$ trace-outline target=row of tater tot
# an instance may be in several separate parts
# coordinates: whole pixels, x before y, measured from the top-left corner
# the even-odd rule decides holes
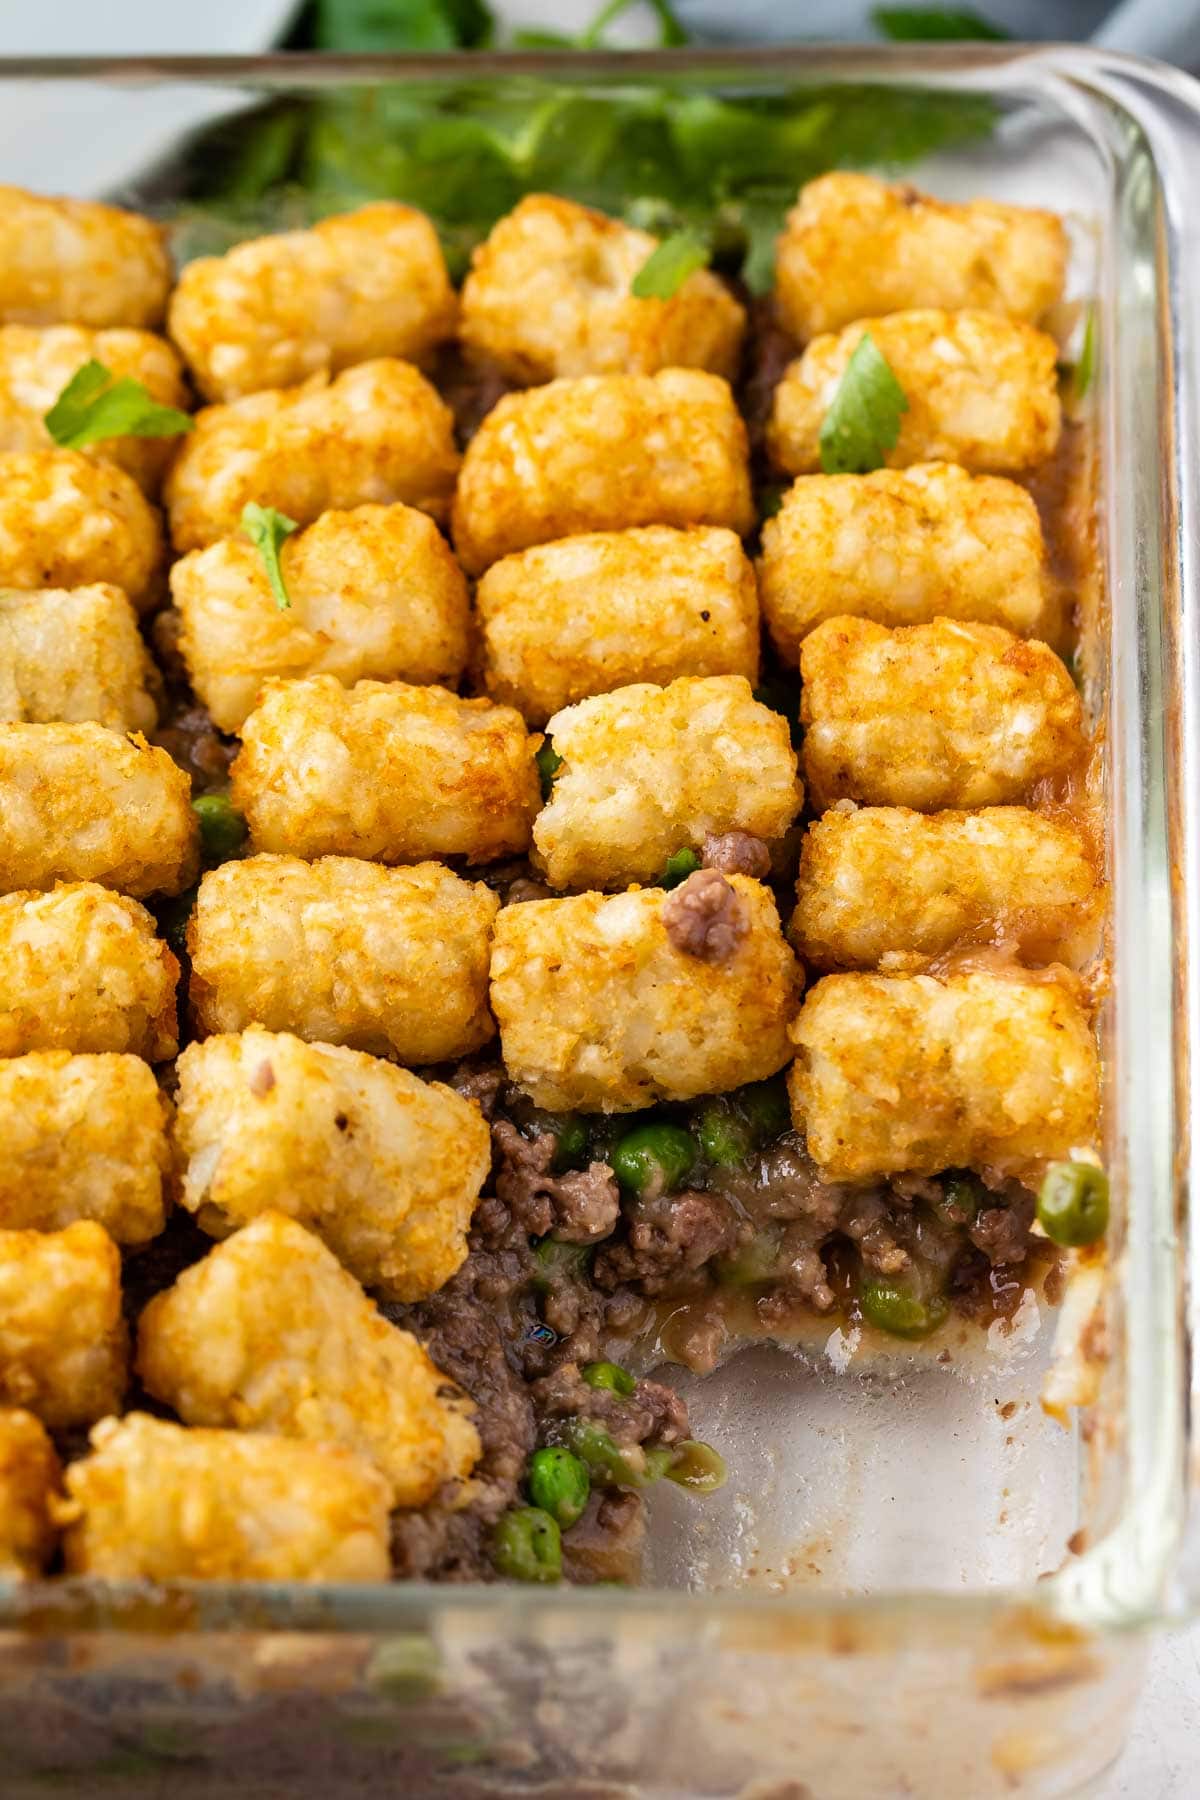
[[[194,876],[194,826],[159,752],[70,725],[40,736],[8,744],[17,809],[3,885],[58,891],[12,895],[11,1069],[36,1139],[39,1097],[60,1145],[85,1116],[115,1176],[100,1195],[65,1153],[51,1183],[12,1180],[47,1235],[12,1233],[12,1253],[46,1257],[41,1289],[60,1328],[73,1299],[53,1281],[71,1236],[90,1231],[88,1291],[109,1297],[111,1330],[91,1319],[91,1354],[65,1384],[86,1420],[119,1404],[124,1367],[113,1249],[94,1212],[126,1243],[154,1234],[168,1170],[208,1231],[241,1230],[146,1313],[138,1373],[189,1425],[278,1427],[389,1466],[387,1409],[378,1395],[341,1389],[317,1340],[244,1350],[262,1402],[247,1415],[245,1370],[201,1368],[205,1292],[267,1314],[279,1257],[331,1271],[397,1341],[300,1218],[369,1286],[413,1299],[452,1273],[488,1159],[482,1121],[454,1095],[340,1044],[419,1062],[464,1053],[491,1034],[486,971],[508,1068],[543,1104],[625,1108],[740,1085],[783,1065],[801,979],[766,889],[735,875],[752,927],[732,962],[716,970],[683,954],[663,927],[661,889],[509,907],[445,870],[377,867],[429,856],[498,857],[528,848],[537,803],[527,726],[549,725],[564,766],[532,835],[553,886],[611,888],[654,877],[667,854],[713,830],[781,836],[802,801],[786,729],[749,695],[758,660],[754,578],[734,537],[752,522],[743,428],[722,381],[686,370],[570,382],[501,402],[468,453],[455,504],[455,547],[478,587],[484,685],[524,715],[404,684],[458,680],[468,648],[465,584],[439,538],[409,505],[443,519],[458,467],[444,407],[416,370],[386,359],[308,389],[211,409],[177,458],[166,492],[178,562],[171,580],[192,681],[220,726],[244,732],[236,794],[263,854],[206,876],[191,929],[193,1010],[211,1038],[184,1053],[173,1124],[137,1056],[171,1055],[174,965],[141,909],[94,886],[176,891]],[[831,732],[814,734],[819,644],[805,673],[813,796],[952,807],[1015,799],[1079,759],[1079,713],[1040,648],[981,630],[866,634],[840,619],[826,650]],[[873,577],[884,623],[934,619],[951,587],[965,616],[1052,635],[1055,611],[1031,503],[1013,485],[940,466],[857,480],[799,482],[763,546],[767,623],[790,660],[809,627],[845,610],[836,575],[862,587],[860,544],[888,536],[897,561]],[[741,311],[707,275],[664,306],[629,301],[627,283],[652,241],[557,201],[535,200],[496,230],[463,297],[462,335],[519,381],[694,361],[731,373]],[[220,398],[376,357],[417,356],[453,327],[453,304],[431,276],[410,342],[377,341],[371,296],[338,281],[369,231],[386,235],[411,277],[421,238],[405,208],[377,208],[293,240],[268,240],[184,277],[171,305],[171,329],[202,392]],[[914,1066],[954,1045],[960,1067],[912,1123],[912,1158],[1034,1157],[1087,1129],[1090,1044],[1062,994],[976,976],[877,993],[871,1038]],[[170,1509],[205,1450],[195,1433],[137,1416],[101,1428],[93,1456],[71,1470],[67,1565],[118,1574],[140,1511],[162,1560],[137,1572],[383,1574],[385,1507],[424,1499],[408,1444],[391,1487],[295,1462],[295,1492],[329,1478],[304,1546],[246,1546],[233,1503],[206,1493],[216,1563],[202,1568]],[[0,532],[25,586],[122,584],[145,606],[162,591],[156,516],[119,472],[41,448],[34,428],[68,359],[94,354],[176,404],[115,342],[35,340],[10,343],[31,368],[23,454],[7,459],[18,504]],[[810,898],[827,900],[840,827],[891,832],[962,876],[960,899],[930,922],[936,879],[915,880],[894,933],[897,947],[926,950],[1013,900],[1016,871],[1035,866],[1018,908],[1060,938],[1073,906],[1096,906],[1095,871],[1073,830],[1003,806],[984,814],[832,813]],[[978,469],[1023,469],[1058,430],[1042,342],[993,320],[925,314],[888,339],[888,359],[913,382],[956,361],[893,460],[954,457]],[[316,523],[283,550],[296,615],[280,619],[248,547],[230,537],[249,498]],[[814,961],[833,966],[877,961],[876,908],[863,892],[811,929]],[[146,726],[155,683],[134,654],[83,673],[123,728]],[[823,401],[783,387],[771,437],[782,468],[813,469]],[[896,1154],[878,1120],[827,1082],[830,1169],[852,1122],[860,1173]],[[84,952],[103,970],[46,1047],[34,993]],[[51,665],[47,607],[10,632],[17,702]],[[1012,266],[992,293],[959,255],[963,287],[941,300],[1037,316],[1047,297],[1012,304]],[[247,1438],[230,1465],[267,1507],[287,1489]],[[475,1460],[464,1428],[454,1461],[444,1406],[427,1434],[440,1481]],[[948,717],[914,741],[901,694],[935,683]],[[528,272],[553,240],[542,290],[559,304],[553,340],[539,342]],[[262,320],[261,300],[292,255],[304,310]],[[903,204],[943,266],[954,210]],[[43,1370],[36,1321],[16,1324],[0,1365]],[[1020,1028],[1040,1079],[999,1066],[994,1040]],[[311,1386],[313,1364],[332,1395],[301,1425],[293,1388]],[[862,736],[872,684],[894,704],[879,737]],[[73,507],[91,517],[93,560],[61,530]],[[17,718],[57,719],[78,702],[41,694]],[[443,961],[436,1007],[417,993],[435,941]],[[24,490],[38,493],[45,545],[21,531]],[[845,838],[843,877],[863,876],[871,841]],[[811,359],[808,389],[828,372],[854,340]],[[1021,225],[972,208],[1000,245]],[[98,328],[155,322],[143,317],[70,315]],[[272,690],[254,706],[266,676],[324,675]],[[393,1213],[376,1213],[380,1163],[388,1170]],[[150,458],[124,465],[153,489]],[[403,1412],[413,1370],[389,1390]],[[402,265],[382,263],[381,296]],[[289,1194],[292,1222],[268,1211]],[[310,276],[329,302],[313,313]]]

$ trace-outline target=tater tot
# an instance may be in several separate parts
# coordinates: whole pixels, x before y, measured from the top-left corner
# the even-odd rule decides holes
[[[1034,324],[1062,295],[1069,247],[1062,220],[1052,212],[979,200],[963,204],[941,202],[906,184],[889,184],[871,176],[843,171],[822,176],[803,187],[778,243],[776,255],[776,297],[785,327],[801,342],[865,317],[920,307],[971,308]]]
[[[665,687],[633,685],[579,702],[551,719],[547,733],[562,764],[534,828],[535,860],[553,887],[611,888],[658,880],[668,857],[682,848],[702,849],[706,836],[740,832],[770,843],[790,828],[803,800],[787,719],[755,700],[744,676],[683,677]]]
[[[129,1053],[155,1063],[175,1055],[177,1048],[176,987],[180,966],[168,947],[156,935],[155,919],[137,902],[92,882],[62,884],[49,892],[15,892],[0,898],[0,1057],[20,1056],[35,1050],[64,1050],[80,1053]]]
[[[821,469],[819,436],[823,420],[851,357],[867,332],[890,366],[907,400],[896,445],[883,458],[890,468],[943,459],[976,471],[1005,474],[1031,469],[1048,458],[1057,446],[1061,425],[1054,339],[1034,328],[983,312],[920,310],[862,319],[838,332],[814,338],[800,359],[790,365],[775,391],[767,449],[780,469],[795,476]]]
[[[1086,1013],[1067,984],[1009,974],[977,972],[945,978],[854,974],[828,976],[814,985],[791,1031],[798,1055],[789,1079],[793,1117],[823,1175],[834,1180],[859,1180],[902,1171],[931,1174],[953,1167],[988,1168],[1019,1175],[1038,1163],[1092,1143],[1096,1130],[1098,1080],[1096,1047]]]
[[[314,1234],[277,1212],[265,1212],[182,1273],[173,1287],[154,1297],[140,1318],[137,1368],[148,1391],[169,1404],[188,1424],[226,1425],[343,1445],[368,1457],[382,1470],[397,1506],[422,1506],[445,1483],[463,1481],[481,1454],[471,1401],[436,1368],[414,1336],[385,1321],[359,1285]]]
[[[119,1409],[128,1379],[128,1335],[121,1308],[121,1263],[116,1245],[100,1225],[86,1220],[57,1231],[0,1230],[0,1402],[32,1410],[52,1430],[89,1424]]]
[[[780,656],[795,665],[804,636],[824,619],[844,614],[868,618],[889,627],[925,622],[939,616],[1002,625],[1017,634],[1057,642],[1061,626],[1059,597],[1049,574],[1038,510],[1026,490],[1002,477],[974,476],[951,464],[937,463],[863,475],[801,476],[784,496],[778,515],[764,523],[759,576],[763,616]]]
[[[737,370],[746,313],[722,281],[706,269],[688,275],[670,299],[637,299],[630,293],[632,281],[657,247],[658,239],[597,211],[551,194],[527,195],[475,251],[462,295],[461,339],[471,349],[482,353],[517,383],[536,383],[559,377],[614,373],[649,374],[670,366],[705,368],[732,380]]]
[[[101,363],[116,377],[138,381],[158,404],[186,411],[188,396],[179,358],[167,341],[151,332],[125,329],[93,330],[74,324],[38,328],[12,324],[0,327],[0,452],[40,450],[53,445],[43,418],[78,371],[92,359]],[[85,447],[88,457],[122,467],[151,497],[156,493],[177,438],[125,436],[104,439]]]
[[[56,1518],[61,1490],[62,1469],[53,1445],[41,1421],[24,1409],[0,1407],[0,1579],[14,1576],[35,1577],[43,1572],[58,1538]]]
[[[1085,751],[1081,699],[1063,662],[1041,642],[1021,640],[1000,627],[938,619],[926,624],[889,630],[870,621],[844,617],[824,622],[805,639],[801,653],[801,721],[805,728],[803,760],[811,800],[820,810],[845,797],[869,804],[909,806],[922,811],[1024,801],[1038,782],[1063,775]]]
[[[34,722],[92,722],[121,731],[152,730],[159,716],[153,694],[159,680],[138,628],[137,617],[125,593],[107,583],[71,589],[0,590],[0,720]]]
[[[324,857],[311,863],[292,856],[260,855],[226,863],[203,877],[188,928],[191,1008],[197,1024],[205,1033],[238,1031],[252,1023],[422,1066],[472,1054],[493,1036],[495,1027],[487,1004],[491,932],[500,898],[482,883],[466,882],[437,861],[392,869],[354,858]]]
[[[624,1113],[664,1100],[682,1100],[767,1078],[788,1060],[787,1029],[800,987],[800,971],[782,936],[771,892],[755,881],[735,874],[728,883],[747,931],[727,958],[716,963],[679,948],[662,915],[674,896],[661,889],[634,890],[611,896],[596,893],[506,906],[498,915],[492,961],[492,996],[507,1072],[541,1107]]]
[[[754,572],[735,533],[721,528],[649,526],[622,532],[585,534],[530,548],[491,565],[476,590],[476,609],[482,632],[482,675],[489,695],[516,707],[531,725],[542,726],[551,715],[579,700],[639,681],[668,682],[679,676],[743,675],[753,682],[759,675],[758,604]]]
[[[419,361],[454,331],[457,306],[436,232],[425,214],[397,202],[384,201],[323,220],[311,228],[243,241],[223,256],[199,258],[184,267],[170,301],[167,329],[185,356],[200,392],[210,400],[227,401],[267,388],[281,388],[370,359],[393,356]]]
[[[129,474],[74,451],[49,450],[0,454],[0,588],[70,589],[101,582],[122,588],[140,614],[154,605],[161,591],[164,549],[159,516]]]
[[[526,850],[540,795],[533,745],[517,712],[484,700],[463,700],[442,688],[362,681],[348,689],[329,675],[271,684],[242,727],[242,748],[231,770],[234,802],[246,817],[255,848],[312,857],[341,853],[394,864],[456,854],[479,863]]]
[[[426,1083],[408,1071],[357,1051],[251,1027],[241,1034],[223,1034],[189,1046],[180,1058],[174,1148],[183,1183],[181,1201],[210,1235],[221,1238],[272,1208],[302,1222],[323,1239],[358,1280],[390,1301],[417,1301],[437,1291],[461,1266],[467,1255],[466,1230],[491,1162],[491,1135],[477,1104],[439,1083]]]
[[[1066,819],[1045,817],[1020,807],[992,807],[975,812],[947,811],[928,816],[899,806],[829,811],[805,833],[791,934],[804,959],[822,968],[870,968],[896,955],[936,956],[964,938],[1014,942],[1029,957],[1081,966],[1097,949],[1105,891],[1084,836]]]
[[[170,1164],[166,1128],[169,1106],[147,1062],[128,1054],[73,1054],[65,1050],[45,1050],[0,1060],[0,1137],[5,1149],[0,1165],[0,1227],[10,1230],[56,1231],[84,1219],[101,1224],[116,1243],[144,1244],[162,1230],[164,1222],[164,1179]]]
[[[466,581],[438,528],[426,514],[404,505],[366,505],[347,512],[328,512],[281,547],[281,569],[290,605],[279,607],[258,551],[241,539],[225,539],[180,559],[170,573],[171,592],[182,623],[180,646],[195,690],[220,731],[236,732],[252,709],[265,680],[324,672],[350,686],[361,677],[455,686],[467,661],[471,614]]]
[[[102,1579],[369,1582],[386,1581],[390,1572],[387,1483],[368,1461],[332,1444],[303,1443],[263,1433],[189,1429],[136,1411],[122,1419],[106,1418],[91,1432],[91,1453],[68,1466],[65,1479],[70,1498],[58,1510],[67,1527],[63,1548],[68,1572]]]
[[[160,891],[178,893],[194,879],[198,857],[198,825],[191,803],[190,779],[163,749],[149,745],[140,734],[126,736],[96,724],[7,724],[0,724],[0,892],[52,888],[57,881],[94,881],[137,897]]]
[[[654,375],[607,375],[555,381],[527,393],[505,395],[486,417],[467,450],[454,501],[452,534],[467,572],[477,574],[502,556],[555,538],[652,524],[728,527],[743,535],[753,524],[746,431],[725,380],[697,370],[669,369]]]
[[[296,388],[264,390],[234,402],[203,408],[168,473],[163,492],[174,546],[181,553],[237,534],[246,503],[274,507],[303,527],[323,512],[372,504],[407,503],[443,521],[447,515],[459,465],[451,413],[431,384],[410,364],[394,359],[379,359],[352,367],[329,383],[319,376]]]
[[[97,202],[43,197],[12,186],[0,187],[0,322],[42,325],[66,322],[97,328],[155,326],[162,318],[173,273],[162,227],[143,216]]]

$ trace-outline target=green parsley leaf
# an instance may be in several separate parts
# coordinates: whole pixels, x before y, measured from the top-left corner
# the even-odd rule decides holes
[[[535,754],[535,761],[539,776],[543,801],[549,800],[554,779],[562,765],[564,759],[555,750],[552,743],[547,739]]]
[[[692,273],[707,266],[711,256],[710,240],[697,231],[686,228],[674,233],[659,243],[639,269],[631,284],[631,292],[635,298],[671,299]]]
[[[886,452],[894,448],[899,437],[901,417],[908,408],[906,397],[889,364],[868,333],[864,333],[851,357],[824,418],[819,435],[820,460],[824,473],[864,473],[883,467]]]
[[[245,505],[241,517],[241,526],[260,556],[279,610],[289,609],[291,604],[284,582],[280,562],[280,549],[285,539],[298,529],[298,523],[273,507],[266,507],[250,502]]]
[[[969,9],[922,8],[918,7],[876,7],[872,13],[872,21],[881,34],[894,41],[1005,41],[1012,35]]]
[[[700,860],[695,851],[690,848],[683,848],[668,857],[658,884],[664,888],[672,889],[680,884],[700,868]]]
[[[87,445],[121,436],[152,438],[173,436],[194,430],[194,421],[185,413],[154,401],[142,383],[128,377],[117,379],[105,365],[93,358],[84,364],[69,381],[43,420],[56,445],[77,450]]]
[[[607,0],[577,40],[580,48],[595,48],[602,46],[606,29],[638,0]],[[667,0],[647,0],[659,23],[659,47],[677,47],[688,44],[688,36]]]

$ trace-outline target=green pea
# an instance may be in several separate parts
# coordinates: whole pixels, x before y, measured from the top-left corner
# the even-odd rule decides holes
[[[778,1235],[768,1232],[759,1232],[732,1255],[721,1259],[718,1265],[719,1280],[723,1285],[735,1287],[750,1286],[770,1280],[776,1272],[779,1255]]]
[[[745,1087],[738,1091],[737,1100],[748,1121],[757,1143],[762,1144],[780,1135],[791,1127],[790,1102],[785,1078],[781,1075]]]
[[[686,1440],[676,1446],[676,1455],[666,1473],[668,1479],[699,1495],[707,1495],[716,1491],[725,1483],[727,1472],[724,1459],[712,1446],[698,1440]]]
[[[614,1146],[609,1160],[620,1186],[625,1192],[639,1196],[649,1191],[670,1192],[680,1187],[692,1171],[697,1158],[697,1145],[688,1131],[667,1121],[655,1121],[638,1127],[622,1136]]]
[[[593,1481],[599,1484],[641,1488],[651,1485],[664,1475],[673,1458],[673,1452],[661,1446],[646,1450],[634,1447],[627,1451],[621,1449],[607,1430],[586,1419],[575,1418],[564,1423],[563,1434],[566,1444],[586,1466]]]
[[[175,955],[182,956],[186,954],[186,933],[198,891],[196,887],[191,887],[179,895],[170,898],[158,904],[156,910],[159,928],[163,938]]]
[[[609,1361],[598,1361],[586,1365],[581,1372],[582,1378],[591,1388],[612,1391],[623,1397],[629,1397],[635,1392],[636,1384],[635,1378],[621,1366]]]
[[[491,1549],[493,1563],[498,1573],[508,1579],[527,1582],[552,1583],[560,1580],[562,1572],[561,1537],[558,1524],[549,1513],[536,1506],[512,1508],[501,1516],[493,1531]]]
[[[530,1463],[527,1484],[533,1504],[549,1514],[559,1527],[567,1529],[580,1518],[586,1507],[590,1491],[590,1478],[584,1462],[564,1446],[553,1446],[535,1451]]]
[[[977,1180],[967,1172],[947,1176],[943,1183],[944,1202],[942,1210],[956,1223],[969,1223],[974,1220],[979,1209],[979,1190]]]
[[[535,1290],[542,1293],[549,1292],[563,1280],[586,1278],[592,1246],[569,1244],[547,1237],[537,1244],[534,1251],[535,1266],[531,1279]]]
[[[924,1300],[910,1290],[884,1278],[870,1277],[863,1281],[860,1293],[860,1304],[863,1316],[870,1324],[892,1335],[912,1339],[924,1337],[937,1328],[944,1320],[948,1311],[947,1302],[940,1296],[934,1295]]]
[[[1038,1197],[1037,1216],[1048,1238],[1064,1247],[1079,1247],[1093,1243],[1104,1235],[1109,1221],[1109,1183],[1104,1171],[1092,1163],[1063,1161],[1050,1164],[1046,1171]]]
[[[394,1700],[419,1700],[435,1694],[441,1685],[441,1661],[437,1646],[421,1632],[410,1632],[382,1639],[364,1671],[366,1685]]]
[[[543,801],[549,800],[554,779],[561,767],[564,759],[556,752],[551,742],[547,739],[536,753],[535,760],[540,782]]]
[[[668,857],[659,882],[660,887],[672,890],[700,868],[700,858],[693,849],[683,848]]]
[[[575,1114],[558,1115],[552,1128],[556,1130],[558,1141],[553,1164],[556,1173],[582,1165],[587,1157],[589,1134],[587,1125],[583,1118]]]
[[[749,1126],[738,1115],[727,1100],[711,1100],[703,1106],[696,1121],[696,1135],[705,1158],[715,1165],[731,1167],[739,1165],[745,1161],[752,1148],[752,1138]]]
[[[246,840],[247,830],[245,819],[233,806],[228,794],[212,793],[199,796],[192,803],[198,817],[203,861],[211,867],[235,857]]]

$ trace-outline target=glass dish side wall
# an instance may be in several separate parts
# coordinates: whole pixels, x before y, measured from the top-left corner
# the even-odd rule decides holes
[[[1094,1536],[1063,1573],[1037,1585],[1027,1545],[1006,1565],[937,1562],[938,1509],[991,1500],[965,1484],[911,1497],[908,1561],[901,1532],[862,1600],[788,1582],[781,1595],[563,1593],[536,1597],[504,1590],[191,1590],[163,1596],[0,1590],[0,1695],[14,1796],[60,1787],[149,1794],[389,1792],[491,1794],[516,1789],[573,1796],[631,1793],[788,1796],[798,1780],[822,1800],[871,1792],[939,1793],[1065,1795],[1115,1755],[1136,1682],[1138,1644],[1115,1628],[1151,1614],[1161,1595],[1182,1508],[1182,1354],[1171,1168],[1174,1151],[1172,1047],[1155,1012],[1172,965],[1169,863],[1181,826],[1161,720],[1177,704],[1174,527],[1159,501],[1174,492],[1171,277],[1157,166],[1133,120],[1122,111],[1120,63],[954,54],[921,62],[867,55],[722,60],[688,57],[555,63],[553,75],[597,82],[674,75],[694,89],[863,81],[1032,101],[1033,150],[1069,144],[1101,183],[1101,386],[1106,551],[1113,608],[1095,698],[1108,717],[1117,911],[1116,998],[1108,1028],[1118,1064],[1108,1103],[1110,1161],[1129,1202],[1108,1386],[1086,1452],[1084,1516]],[[125,73],[120,104],[130,113],[193,123],[244,103],[245,92],[310,92],[332,76],[278,60],[254,68]],[[67,95],[112,113],[112,89],[99,82],[13,83],[0,72],[0,92],[52,119]],[[1027,1493],[1031,1508],[1074,1479],[1071,1440],[1052,1437]],[[938,163],[937,181],[987,192],[981,152]],[[471,67],[494,99],[507,77],[486,57]],[[433,65],[389,68],[388,79],[433,79]],[[903,1593],[918,1586],[963,1589],[959,1595]],[[58,186],[78,190],[65,164]]]

